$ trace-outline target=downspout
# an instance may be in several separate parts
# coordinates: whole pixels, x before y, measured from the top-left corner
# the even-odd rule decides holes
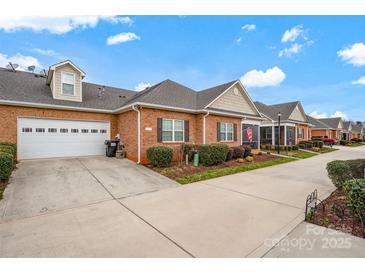
[[[140,106],[138,105],[134,105],[133,104],[132,109],[137,112],[138,117],[137,120],[138,120],[137,125],[137,139],[138,155],[138,159],[137,164],[140,164],[141,158],[141,153],[140,146],[141,148],[140,140],[141,140],[140,136],[141,134],[140,129],[141,121],[140,123],[141,118],[140,111]]]
[[[203,144],[206,144],[206,117],[208,117],[210,113],[209,114],[209,110],[203,117]]]

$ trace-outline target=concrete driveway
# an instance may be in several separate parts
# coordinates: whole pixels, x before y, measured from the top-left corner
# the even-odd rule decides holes
[[[69,176],[76,179],[74,185],[66,180],[55,180],[51,184],[48,172],[33,177],[39,177],[38,182],[45,185],[35,190],[20,179],[28,176],[21,163],[5,195],[5,215],[0,224],[0,256],[5,257],[205,257],[261,257],[272,248],[265,239],[282,238],[295,228],[304,218],[304,203],[307,194],[317,188],[320,196],[325,197],[334,189],[326,174],[325,167],[326,163],[334,159],[365,158],[365,147],[344,148],[339,151],[281,165],[228,176],[193,184],[177,187],[168,180],[161,187],[160,182],[166,179],[159,176],[147,181],[159,185],[152,190],[161,190],[137,195],[138,191],[124,192],[117,182],[127,174],[115,171],[114,175],[99,174],[101,165],[88,158],[78,160],[86,170],[84,174]],[[26,205],[21,203],[28,195],[32,195],[32,200],[40,198],[46,200],[47,209],[43,213],[39,205],[32,210],[25,209]],[[63,168],[72,170],[76,174],[81,173],[75,164],[71,163]],[[56,164],[48,167],[54,174],[62,173]],[[85,188],[89,189],[83,193],[85,198],[73,193]],[[39,193],[44,193],[44,186],[51,197],[47,198]],[[153,172],[133,165],[133,169],[138,168],[149,174]],[[4,207],[4,201],[0,201],[0,208]],[[59,201],[69,200],[59,206]]]

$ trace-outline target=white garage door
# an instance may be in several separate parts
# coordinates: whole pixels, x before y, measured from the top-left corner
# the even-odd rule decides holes
[[[104,122],[83,121],[63,120],[44,119],[32,118],[18,118],[18,124],[17,128],[18,134],[18,147],[19,151],[18,158],[23,159],[48,158],[57,157],[82,156],[95,155],[103,155],[105,152],[104,140],[110,139],[110,122]]]

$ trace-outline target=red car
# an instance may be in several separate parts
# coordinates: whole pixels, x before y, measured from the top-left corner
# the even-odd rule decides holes
[[[327,145],[335,145],[336,143],[334,139],[330,138],[329,139],[326,135],[323,139],[324,143]]]

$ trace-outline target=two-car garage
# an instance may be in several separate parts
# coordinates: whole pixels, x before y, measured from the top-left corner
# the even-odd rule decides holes
[[[104,140],[110,139],[110,121],[88,121],[66,120],[52,119],[36,118],[18,117],[17,125],[18,159],[25,159],[49,158],[58,157],[86,156],[95,155],[103,155],[105,152]]]

